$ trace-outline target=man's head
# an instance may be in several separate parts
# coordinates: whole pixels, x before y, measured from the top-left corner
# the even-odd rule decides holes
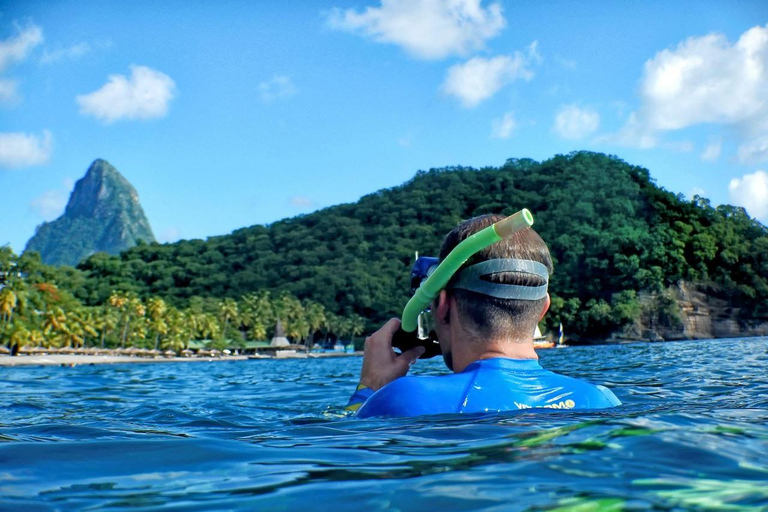
[[[522,341],[531,340],[536,326],[548,306],[549,296],[534,300],[506,299],[494,297],[469,290],[451,287],[461,273],[460,269],[439,299],[453,301],[456,305],[456,313],[464,331],[476,340],[488,340],[511,339]],[[529,260],[541,263],[548,273],[552,273],[552,263],[548,248],[539,235],[530,228],[517,233],[511,237],[496,243],[477,253],[465,263],[462,269],[489,260],[506,259]],[[441,261],[462,241],[471,235],[503,219],[502,215],[485,215],[462,222],[445,237],[440,253]],[[497,272],[483,278],[488,282],[529,287],[545,286],[546,280],[542,277],[531,273],[511,272]],[[436,321],[449,321],[446,317]]]

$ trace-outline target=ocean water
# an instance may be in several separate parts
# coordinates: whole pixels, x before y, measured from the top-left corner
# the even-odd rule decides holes
[[[343,407],[357,381],[361,358],[42,367],[0,368],[0,511],[94,510],[437,511],[578,510],[768,510],[768,338],[569,348],[540,352],[545,368],[609,386],[625,404],[617,409],[589,412],[550,410],[396,419],[358,420],[343,415]],[[417,363],[414,373],[445,372],[437,359]]]

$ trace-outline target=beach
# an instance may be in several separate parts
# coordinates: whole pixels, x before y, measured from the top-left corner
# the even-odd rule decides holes
[[[359,356],[363,353],[339,353],[335,352],[319,353],[307,353],[291,351],[278,351],[274,356],[268,355],[224,355],[213,357],[141,357],[122,355],[61,354],[44,354],[9,356],[0,356],[0,367],[27,366],[70,366],[102,364],[149,363],[205,362],[222,361],[243,361],[251,359],[304,359],[327,358]]]

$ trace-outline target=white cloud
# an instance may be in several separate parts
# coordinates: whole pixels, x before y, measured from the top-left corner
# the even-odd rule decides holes
[[[592,134],[598,129],[600,122],[600,114],[592,108],[588,107],[580,107],[575,105],[562,106],[556,115],[553,129],[561,138],[574,140],[577,139],[582,139]]]
[[[0,42],[0,73],[4,72],[12,63],[23,61],[29,55],[33,48],[43,42],[43,33],[40,27],[32,25],[23,29],[15,23],[16,35]],[[18,83],[14,80],[0,77],[0,103],[16,103],[21,99],[17,89]]]
[[[722,149],[722,144],[721,140],[714,140],[709,143],[699,157],[704,161],[712,162],[716,161],[720,157]]]
[[[538,44],[539,44],[538,40],[534,40],[527,48],[526,52],[529,60],[537,64],[541,64],[544,60],[538,50]]]
[[[691,189],[690,196],[692,198],[697,195],[701,197],[705,197],[707,191],[702,188],[695,186]]]
[[[40,217],[46,221],[53,220],[62,214],[67,202],[67,197],[59,190],[49,190],[44,193],[30,202],[30,208]]]
[[[164,117],[168,111],[170,101],[174,98],[175,90],[175,83],[171,78],[163,73],[144,66],[138,66],[132,65],[130,79],[123,75],[110,75],[107,83],[94,93],[76,96],[76,100],[80,107],[80,114],[91,115],[107,123],[111,123],[121,119],[136,120],[144,120]]]
[[[741,178],[735,178],[730,181],[729,186],[729,191],[730,199],[735,205],[742,206],[746,209],[749,214],[756,218],[764,221],[768,220],[768,173],[762,170],[759,170],[754,173],[745,175]]]
[[[768,69],[762,69],[768,59],[768,54],[762,55],[768,48],[768,28],[756,27],[744,33],[736,44],[731,45],[722,34],[713,34],[684,41],[674,50],[663,50],[645,64],[645,75],[641,85],[641,94],[645,108],[645,120],[653,130],[673,130],[701,123],[731,123],[749,120],[757,110],[765,110],[763,103],[768,97],[768,90],[765,86]]]
[[[658,136],[638,119],[637,112],[633,112],[628,115],[628,120],[624,126],[616,133],[598,136],[596,140],[600,142],[614,143],[625,146],[636,147],[643,149],[648,149],[656,147],[659,142]]]
[[[13,103],[19,100],[19,96],[17,92],[17,83],[15,80],[7,79],[0,79],[0,103]]]
[[[492,138],[509,139],[512,135],[517,126],[517,124],[513,112],[507,112],[501,119],[497,119],[492,122]]]
[[[48,190],[30,202],[30,208],[40,217],[44,220],[49,221],[59,217],[63,212],[67,203],[70,194],[74,185],[74,181],[70,177],[63,180],[63,189]]]
[[[20,168],[38,165],[41,165],[47,162],[52,151],[52,139],[51,134],[48,130],[44,130],[42,136],[38,136],[21,132],[0,133],[0,166],[8,168]]]
[[[483,8],[480,0],[381,0],[381,7],[368,7],[364,11],[333,9],[327,19],[332,28],[360,34],[382,43],[391,43],[401,47],[412,56],[423,59],[442,59],[452,55],[462,56],[483,48],[485,41],[497,35],[506,25],[500,4],[495,2]]]
[[[163,230],[158,234],[157,238],[158,242],[163,243],[172,243],[178,241],[181,237],[181,231],[176,227],[172,226]]]
[[[490,58],[475,57],[461,64],[457,64],[449,68],[446,79],[442,86],[442,90],[447,94],[458,98],[465,107],[470,108],[491,97],[503,87],[518,79],[530,80],[534,73],[527,68],[530,58],[519,51],[512,56],[507,55]]]
[[[737,153],[741,163],[768,160],[768,47],[768,25],[755,27],[743,33],[736,43],[731,44],[723,34],[714,34],[688,38],[673,49],[665,49],[646,62],[640,86],[641,106],[616,138],[617,142],[642,147],[652,147],[658,144],[657,134],[707,123],[712,123],[735,128],[744,140]]]
[[[572,59],[567,59],[559,56],[555,58],[555,62],[561,66],[561,67],[572,71],[576,70],[578,66],[576,61]]]
[[[304,196],[294,196],[289,199],[291,206],[301,209],[308,209],[317,207],[316,203],[309,198]]]
[[[768,161],[768,132],[765,135],[756,137],[740,145],[738,149],[737,156],[738,160],[742,163],[752,163]]]
[[[58,48],[52,51],[44,50],[40,60],[41,64],[50,64],[63,59],[75,59],[80,57],[91,51],[91,47],[89,43],[85,42],[81,42],[65,48]]]
[[[671,150],[682,153],[692,152],[696,148],[692,141],[686,140],[681,141],[664,142],[663,147]]]
[[[260,83],[258,87],[260,96],[263,102],[268,103],[278,99],[281,99],[290,97],[297,93],[297,89],[289,77],[280,75],[275,75],[271,80]]]
[[[40,27],[33,25],[27,27],[23,29],[18,25],[16,27],[17,35],[0,42],[0,72],[4,71],[12,62],[18,62],[24,60],[29,54],[33,48],[43,42],[43,32]]]

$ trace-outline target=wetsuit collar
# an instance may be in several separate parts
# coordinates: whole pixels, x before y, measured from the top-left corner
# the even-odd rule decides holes
[[[461,373],[476,370],[480,368],[495,369],[520,370],[537,370],[542,368],[537,359],[518,359],[500,358],[481,359],[473,362],[466,366]]]

